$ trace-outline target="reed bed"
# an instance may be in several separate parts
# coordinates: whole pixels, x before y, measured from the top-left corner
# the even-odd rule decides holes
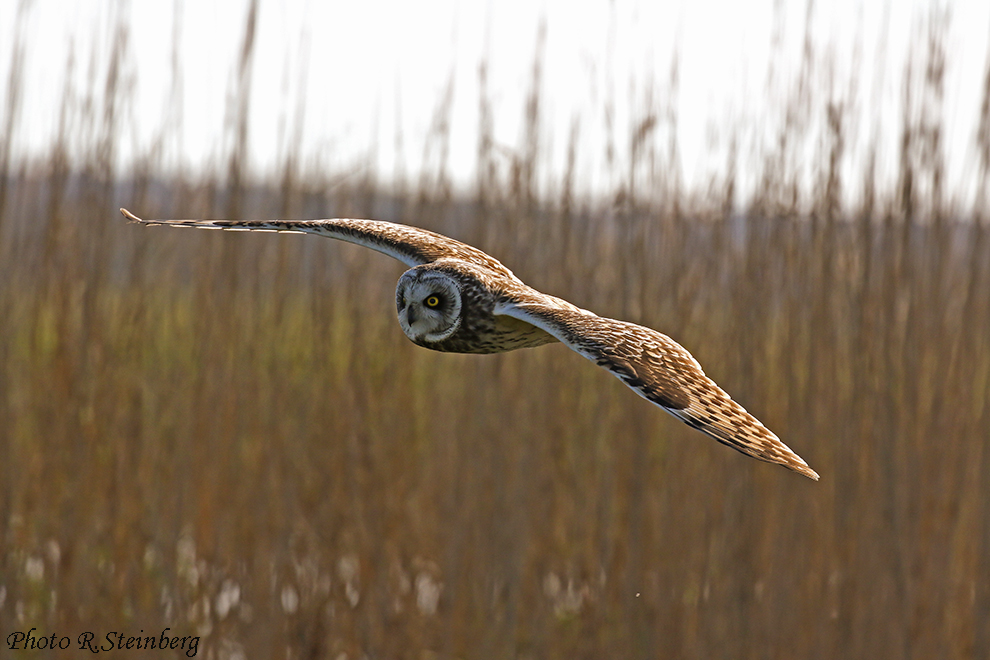
[[[740,201],[732,163],[703,194],[682,190],[666,166],[676,150],[655,128],[672,118],[649,106],[628,131],[633,162],[617,165],[616,190],[601,199],[577,195],[570,172],[550,186],[540,172],[541,121],[537,65],[522,150],[503,168],[482,124],[476,191],[458,193],[442,163],[407,188],[381,185],[371,170],[355,176],[309,171],[290,155],[271,179],[255,181],[245,174],[245,104],[233,104],[230,157],[214,172],[196,178],[163,169],[154,151],[123,172],[114,165],[122,128],[115,115],[79,116],[69,97],[63,113],[90,145],[73,158],[66,127],[44,158],[19,162],[0,152],[0,629],[76,637],[85,631],[199,636],[198,653],[214,658],[979,658],[990,649],[990,231],[986,205],[962,208],[945,185],[937,132],[938,73],[920,79],[906,108],[896,184],[842,180],[850,108],[812,95],[799,101],[830,119],[819,137],[785,121],[777,146],[749,163],[765,173],[760,195]],[[392,296],[401,265],[360,248],[304,237],[186,232],[128,226],[115,210],[124,205],[147,217],[378,217],[441,231],[492,252],[528,283],[597,312],[659,328],[688,347],[712,376],[823,475],[819,484],[729,451],[647,404],[605,373],[559,345],[494,356],[446,356],[408,343],[395,322]],[[815,182],[808,190],[795,183],[788,144],[820,139]],[[984,184],[990,167],[990,101],[985,102],[976,138]],[[128,92],[109,78],[126,51],[111,49],[103,106],[117,108]],[[242,101],[251,75],[251,16],[236,69]],[[450,103],[439,104],[435,149],[442,154]],[[3,651],[18,657],[59,657],[62,651]],[[936,31],[926,62],[944,56]],[[180,657],[180,651],[145,651],[143,657]],[[854,205],[842,201],[851,188],[864,190]]]

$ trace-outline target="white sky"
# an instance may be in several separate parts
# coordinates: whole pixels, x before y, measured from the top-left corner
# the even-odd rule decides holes
[[[478,63],[487,56],[497,144],[511,151],[520,148],[524,104],[541,20],[546,24],[542,101],[547,130],[542,151],[550,172],[560,173],[572,118],[580,116],[580,183],[593,190],[617,175],[604,164],[604,101],[613,100],[620,161],[629,144],[630,112],[642,109],[646,92],[652,85],[657,106],[667,104],[672,55],[678,53],[677,134],[685,183],[701,187],[707,173],[723,167],[727,136],[737,129],[752,145],[771,138],[763,128],[779,126],[784,97],[795,85],[767,85],[771,67],[779,81],[787,81],[799,68],[807,3],[795,0],[573,1],[493,0],[486,2],[373,0],[369,1],[261,0],[252,85],[250,156],[259,175],[274,170],[292,127],[302,87],[307,102],[301,140],[305,160],[331,170],[367,161],[370,153],[385,178],[400,168],[414,177],[422,161],[431,121],[449,75],[454,76],[450,169],[459,184],[473,181],[478,127]],[[58,122],[68,52],[76,52],[77,91],[84,93],[94,45],[98,45],[103,72],[113,18],[122,10],[131,27],[129,50],[135,97],[126,125],[123,157],[146,148],[166,119],[174,20],[181,21],[182,135],[168,143],[169,157],[194,167],[215,162],[224,152],[224,117],[248,0],[207,0],[110,2],[106,0],[31,0],[18,24],[18,0],[0,0],[0,75],[6,80],[14,37],[25,40],[26,72],[23,109],[12,143],[17,154],[36,152],[47,144]],[[924,51],[920,22],[934,6],[949,6],[948,72],[945,104],[950,181],[972,175],[976,163],[972,147],[990,30],[990,1],[933,2],[818,1],[812,11],[815,52],[833,56],[837,93],[845,89],[857,47],[860,51],[857,138],[850,147],[854,159],[875,124],[889,131],[900,120],[901,76],[910,47]],[[775,33],[775,3],[783,22]],[[396,148],[396,133],[402,133],[401,151]]]

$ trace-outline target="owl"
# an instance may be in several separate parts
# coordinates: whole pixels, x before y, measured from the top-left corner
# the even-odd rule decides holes
[[[768,429],[707,377],[699,363],[686,349],[662,333],[637,324],[603,317],[526,285],[504,265],[481,250],[430,231],[394,223],[361,219],[287,220],[144,220],[121,208],[122,214],[131,221],[147,225],[316,234],[364,246],[395,258],[408,267],[398,280],[395,299],[399,323],[404,334],[416,345],[442,352],[489,354],[559,342],[615,375],[638,395],[723,444],[759,460],[776,463],[817,481],[820,476]]]

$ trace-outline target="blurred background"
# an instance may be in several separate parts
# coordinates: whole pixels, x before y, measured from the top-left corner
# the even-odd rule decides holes
[[[331,3],[255,0],[155,3],[13,0],[0,4],[0,631],[76,637],[83,631],[201,635],[199,653],[209,658],[987,658],[990,641],[990,6],[983,2],[673,2]],[[533,286],[600,313],[661,329],[693,352],[709,374],[823,475],[818,483],[728,450],[646,403],[611,376],[559,345],[495,356],[444,355],[412,346],[396,323],[392,291],[403,266],[375,252],[310,237],[175,231],[127,225],[116,210],[123,205],[144,217],[274,218],[371,217],[421,226],[480,246]],[[55,657],[56,652],[5,651],[16,657]]]

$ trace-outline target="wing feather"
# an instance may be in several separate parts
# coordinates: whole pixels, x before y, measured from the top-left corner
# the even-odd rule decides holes
[[[309,233],[363,246],[395,258],[409,267],[431,263],[445,258],[458,259],[486,268],[518,281],[512,272],[498,261],[481,250],[442,235],[426,230],[390,222],[359,219],[283,220],[247,220],[141,219],[122,207],[121,212],[128,220],[150,226],[165,226],[238,231],[260,231],[286,233]]]
[[[700,365],[688,351],[664,334],[643,326],[598,316],[571,306],[545,302],[534,297],[533,301],[503,303],[495,307],[495,313],[523,320],[547,332],[576,352],[608,370],[638,394],[690,425],[722,443],[756,459],[779,464],[815,480],[820,476],[768,429],[706,376]]]

